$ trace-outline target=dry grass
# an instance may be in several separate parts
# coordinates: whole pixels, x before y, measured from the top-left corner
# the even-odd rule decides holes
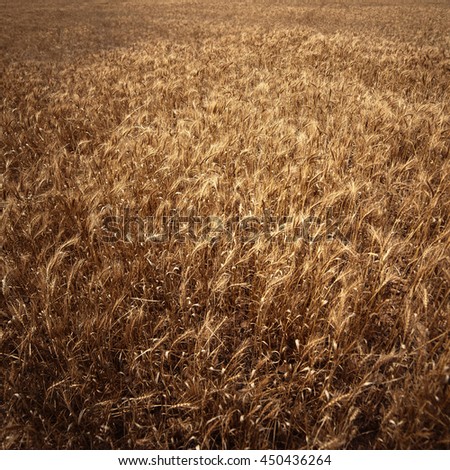
[[[146,0],[70,2],[53,0],[1,2],[0,115],[2,182],[1,257],[2,448],[324,448],[449,448],[449,399],[450,198],[449,121],[449,2],[343,0],[339,2]],[[248,215],[292,216],[297,228],[303,218],[315,217],[307,235],[289,243],[282,234],[252,239],[239,236],[180,241],[175,235],[160,243],[137,240],[135,224],[116,244],[104,241],[104,216],[123,214],[127,207],[131,216],[196,215],[231,219]],[[343,236],[334,237],[325,219]]]

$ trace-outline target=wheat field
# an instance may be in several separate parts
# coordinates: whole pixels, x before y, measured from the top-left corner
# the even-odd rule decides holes
[[[0,61],[1,217],[1,416],[2,449],[442,449],[450,448],[449,337],[450,287],[450,3],[445,1],[162,0],[84,1],[26,0],[1,2]]]

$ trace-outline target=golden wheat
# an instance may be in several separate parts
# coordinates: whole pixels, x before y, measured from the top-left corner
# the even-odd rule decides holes
[[[450,13],[447,2],[345,0],[338,3],[295,1],[156,1],[78,2],[76,8],[58,0],[7,2],[2,8],[0,107],[2,166],[2,425],[2,448],[197,448],[208,449],[257,448],[445,448],[449,447],[450,175],[449,142]]]

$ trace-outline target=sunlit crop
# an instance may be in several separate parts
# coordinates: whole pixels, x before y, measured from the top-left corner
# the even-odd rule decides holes
[[[0,105],[1,179],[1,370],[2,448],[126,449],[363,448],[445,448],[449,447],[450,177],[449,140],[450,14],[448,2],[343,0],[339,2],[282,0],[278,1],[151,0],[68,2],[57,0],[4,2],[1,8]]]

